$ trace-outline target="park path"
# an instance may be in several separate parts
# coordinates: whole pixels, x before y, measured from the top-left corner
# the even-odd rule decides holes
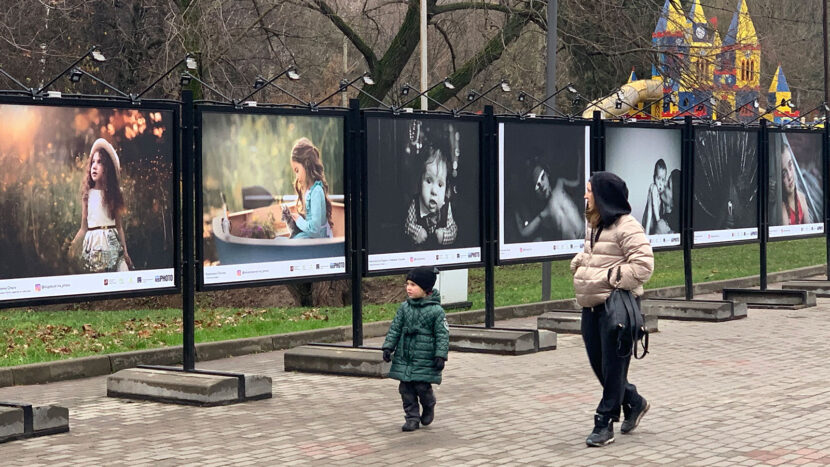
[[[652,335],[650,355],[633,363],[630,378],[653,407],[634,434],[616,436],[616,443],[604,448],[585,448],[584,439],[592,427],[592,415],[601,391],[590,370],[579,336],[560,335],[558,350],[522,356],[502,356],[452,352],[437,394],[436,421],[412,434],[400,432],[403,416],[396,381],[283,372],[283,350],[201,363],[198,367],[270,375],[273,379],[273,399],[223,407],[202,408],[106,398],[106,376],[41,385],[0,388],[0,400],[62,405],[70,409],[70,433],[0,444],[1,465],[312,465],[525,465],[830,465],[830,343],[830,299],[819,299],[819,307],[794,311],[750,309],[748,319],[719,323],[659,321],[660,332]],[[498,322],[497,326],[535,327],[535,317]],[[366,343],[378,345],[381,339],[370,339]]]

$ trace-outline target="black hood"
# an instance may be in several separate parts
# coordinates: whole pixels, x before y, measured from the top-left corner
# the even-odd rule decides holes
[[[599,212],[601,220],[601,226],[606,227],[612,225],[620,216],[631,213],[631,207],[628,201],[628,190],[624,181],[616,175],[610,172],[596,172],[591,176],[590,180],[594,201]]]

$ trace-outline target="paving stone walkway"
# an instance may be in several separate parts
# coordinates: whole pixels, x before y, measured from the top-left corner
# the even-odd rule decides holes
[[[201,408],[106,398],[106,377],[99,377],[44,385],[0,388],[0,400],[62,405],[70,408],[70,433],[0,444],[0,465],[238,465],[484,465],[689,465],[712,466],[741,465],[830,465],[830,299],[819,299],[819,307],[793,311],[750,309],[748,319],[719,323],[660,321],[660,332],[651,336],[651,355],[633,364],[630,378],[653,407],[634,434],[616,436],[616,443],[604,448],[586,448],[583,441],[592,428],[592,415],[601,390],[591,371],[579,336],[560,335],[558,350],[516,357],[451,352],[438,397],[435,423],[410,434],[400,432],[403,416],[396,381],[283,372],[283,351],[199,363],[199,368],[266,374],[273,378],[274,399],[224,407]],[[535,317],[496,323],[512,327],[535,327]],[[379,346],[379,338],[366,341]]]

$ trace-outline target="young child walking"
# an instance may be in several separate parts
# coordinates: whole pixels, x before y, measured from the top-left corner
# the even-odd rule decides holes
[[[433,422],[436,400],[431,384],[440,384],[442,380],[442,371],[448,356],[449,338],[449,330],[444,311],[440,304],[440,296],[437,290],[433,289],[436,279],[436,271],[429,267],[419,267],[412,270],[407,274],[406,283],[407,300],[401,304],[386,336],[383,346],[383,359],[387,362],[392,362],[389,377],[400,381],[399,388],[405,414],[405,423],[402,427],[402,431],[409,432],[419,428],[419,424],[428,425]]]
[[[81,226],[72,243],[74,246],[83,237],[83,241],[80,257],[87,272],[105,272],[126,271],[134,268],[128,252],[122,221],[125,205],[120,186],[120,162],[114,147],[103,138],[99,138],[92,145],[86,173],[81,186],[82,216]]]
[[[291,238],[327,238],[332,237],[332,205],[328,195],[328,187],[319,150],[308,138],[300,138],[293,147],[291,157],[291,166],[295,176],[294,188],[298,196],[297,205],[297,214],[290,213],[287,206],[283,205],[283,220],[291,232]]]

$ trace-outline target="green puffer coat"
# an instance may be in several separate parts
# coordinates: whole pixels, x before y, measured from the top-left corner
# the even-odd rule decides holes
[[[447,360],[449,343],[449,330],[444,311],[440,304],[440,295],[436,289],[432,294],[420,299],[407,299],[399,308],[384,341],[383,348],[393,350],[394,354],[389,377],[404,382],[413,381],[440,384],[442,379],[441,372],[434,367],[434,357],[440,357]]]

